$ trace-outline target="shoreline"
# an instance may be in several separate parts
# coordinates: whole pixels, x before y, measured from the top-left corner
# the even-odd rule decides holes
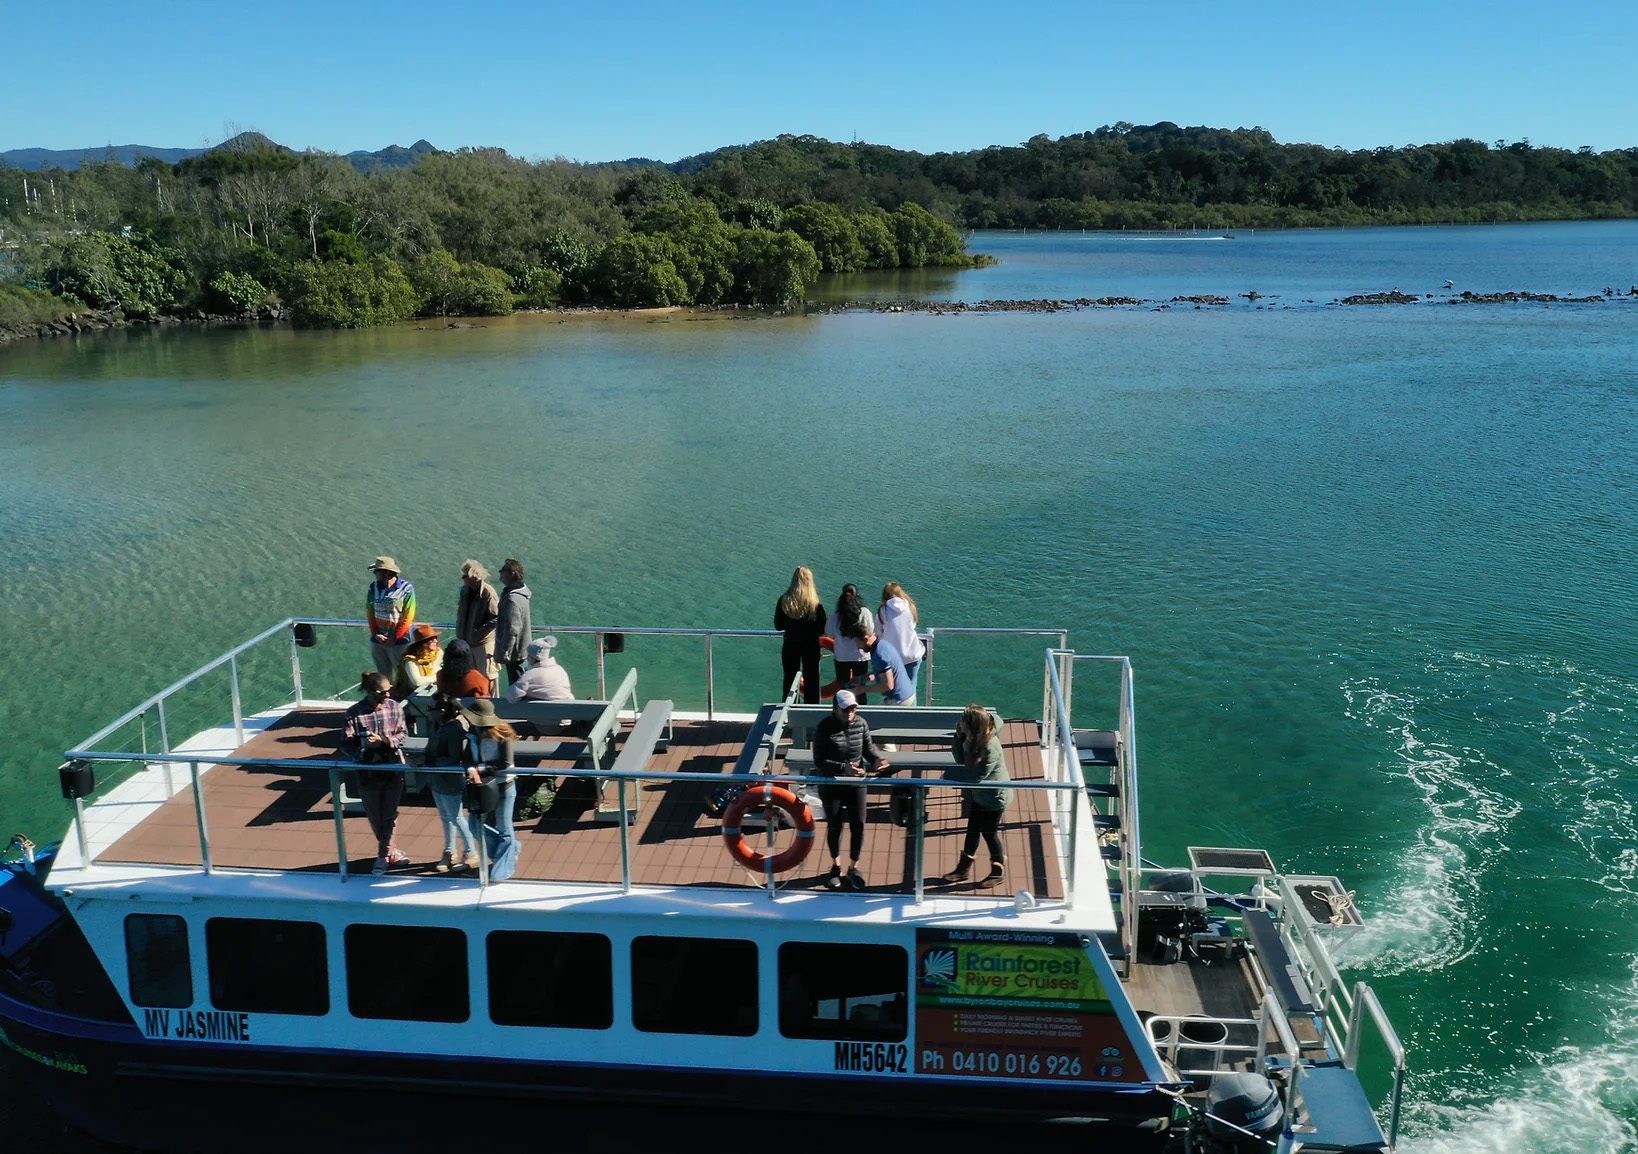
[[[1290,303],[1280,295],[1249,291],[1230,295],[1203,293],[1154,298],[1113,295],[1091,298],[988,299],[973,301],[915,298],[846,300],[838,302],[807,301],[802,307],[778,309],[671,306],[644,308],[580,306],[551,309],[521,309],[503,316],[423,318],[383,327],[424,331],[480,328],[515,319],[566,322],[589,320],[626,322],[727,321],[853,313],[954,315],[1004,313],[1051,313],[1109,309],[1168,311],[1178,308],[1221,309],[1237,305],[1259,311],[1294,311],[1300,308],[1390,306],[1638,303],[1638,285],[1625,292],[1609,290],[1577,296],[1521,290],[1482,293],[1412,294],[1393,290],[1356,294],[1324,301],[1306,297]],[[0,349],[14,342],[141,328],[293,328],[285,311],[273,306],[238,316],[203,313],[131,318],[116,310],[86,310],[60,319],[0,327]]]

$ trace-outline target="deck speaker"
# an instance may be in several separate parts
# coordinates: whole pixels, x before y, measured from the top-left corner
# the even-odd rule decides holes
[[[315,627],[311,623],[299,622],[293,626],[293,637],[296,644],[303,648],[310,648],[316,645],[317,636]]]
[[[604,651],[608,654],[619,654],[624,652],[625,646],[625,637],[623,633],[611,633],[604,634]]]
[[[95,790],[94,768],[90,762],[82,759],[74,759],[63,764],[59,770],[60,780],[63,797],[68,800],[75,800],[89,797]]]

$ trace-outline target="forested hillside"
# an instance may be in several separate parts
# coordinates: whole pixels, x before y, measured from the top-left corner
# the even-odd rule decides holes
[[[430,150],[364,166],[335,155],[291,152],[253,134],[173,165],[148,157],[131,167],[108,161],[42,173],[0,168],[0,324],[75,307],[118,310],[137,317],[191,309],[236,315],[276,306],[304,326],[383,324],[415,315],[485,315],[552,305],[785,305],[799,300],[821,271],[974,264],[959,229],[1260,227],[1638,216],[1638,149],[1596,153],[1472,141],[1354,152],[1276,142],[1266,130],[1119,125],[1054,140],[1040,135],[1019,146],[927,155],[879,146],[788,136],[663,164],[644,160],[605,164],[521,161],[495,149]]]

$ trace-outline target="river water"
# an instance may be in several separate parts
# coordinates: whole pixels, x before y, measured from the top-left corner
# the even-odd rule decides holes
[[[1634,660],[1638,303],[1447,305],[1442,287],[1590,294],[1638,281],[1638,223],[1179,236],[979,235],[974,246],[1004,258],[994,269],[823,285],[829,299],[1228,295],[1234,305],[949,316],[858,312],[783,317],[511,318],[468,328],[312,333],[273,329],[118,333],[0,348],[0,613],[12,675],[1,680],[0,827],[61,835],[56,755],[134,703],[269,623],[291,614],[358,616],[370,557],[392,552],[421,592],[423,618],[450,619],[463,558],[526,560],[538,623],[765,626],[793,564],[813,565],[825,595],[897,579],[917,597],[924,625],[1064,625],[1081,651],[1131,653],[1136,666],[1146,854],[1177,862],[1187,844],[1264,845],[1283,868],[1342,875],[1370,925],[1348,950],[1350,973],[1375,984],[1412,1053],[1406,1147],[1418,1151],[1623,1151],[1638,1141],[1638,803],[1630,720],[1638,705]],[[1031,714],[1039,703],[1039,646],[949,641],[940,699],[979,696]],[[723,641],[716,654],[721,705],[752,704],[778,683],[772,653]],[[633,642],[648,697],[668,689],[688,705],[697,647]],[[21,1134],[55,1133],[37,1104],[0,1089],[0,1119]],[[1436,300],[1382,308],[1327,306],[1332,297],[1396,287]],[[314,666],[335,690],[367,662],[340,640]],[[588,649],[564,643],[578,686],[592,678]]]

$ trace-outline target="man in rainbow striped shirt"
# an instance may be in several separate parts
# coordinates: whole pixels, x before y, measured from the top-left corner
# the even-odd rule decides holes
[[[378,556],[371,566],[375,578],[367,592],[367,617],[371,638],[371,650],[376,670],[391,679],[411,641],[416,609],[416,598],[413,585],[400,577],[397,561],[389,556]]]

